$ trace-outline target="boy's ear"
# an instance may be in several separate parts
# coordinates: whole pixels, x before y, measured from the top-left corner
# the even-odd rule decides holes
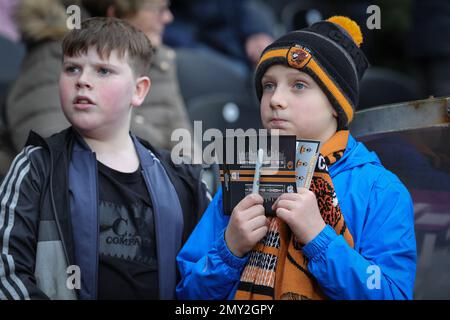
[[[137,107],[141,105],[149,91],[151,86],[151,82],[150,78],[146,76],[141,76],[143,77],[139,77],[136,81],[136,85],[131,104],[133,107]]]
[[[336,118],[338,118],[338,115],[336,109],[333,108],[332,111],[333,116]]]

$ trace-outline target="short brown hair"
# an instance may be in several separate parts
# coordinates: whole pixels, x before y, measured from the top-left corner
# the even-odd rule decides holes
[[[117,50],[119,57],[123,58],[128,52],[128,57],[129,63],[136,76],[140,76],[146,74],[149,68],[154,52],[150,42],[145,34],[125,21],[117,18],[107,17],[96,17],[83,20],[80,29],[75,29],[70,32],[64,37],[62,45],[63,54],[70,57],[82,54],[86,54],[89,48],[95,48],[100,57],[104,58],[109,56],[113,50]]]

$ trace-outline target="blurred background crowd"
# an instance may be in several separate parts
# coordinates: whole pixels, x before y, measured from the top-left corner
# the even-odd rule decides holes
[[[30,129],[47,136],[66,127],[67,123],[59,109],[57,87],[60,59],[59,47],[61,39],[68,30],[66,24],[68,6],[76,3],[82,10],[82,18],[93,16],[114,16],[126,19],[145,32],[156,49],[157,55],[149,73],[153,84],[150,95],[142,108],[135,113],[132,126],[136,133],[159,147],[171,148],[174,143],[170,141],[171,132],[176,128],[192,129],[193,120],[202,120],[203,130],[210,128],[259,128],[258,105],[253,92],[253,69],[262,50],[272,41],[286,32],[304,27],[333,15],[346,15],[354,19],[361,26],[364,37],[363,49],[372,64],[361,84],[359,110],[386,104],[420,99],[432,96],[438,97],[450,95],[450,20],[450,0],[379,0],[370,2],[358,0],[333,1],[329,0],[162,0],[127,1],[123,0],[44,0],[40,1],[22,0],[0,0],[0,121],[3,148],[8,142],[15,152],[22,147]],[[373,13],[366,10],[371,4],[379,7],[380,29],[368,29],[367,22]]]

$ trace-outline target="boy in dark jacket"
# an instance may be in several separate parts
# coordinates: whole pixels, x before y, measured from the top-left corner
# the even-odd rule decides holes
[[[200,181],[201,170],[194,166],[174,166],[168,153],[155,150],[146,142],[130,134],[130,121],[133,109],[142,103],[150,88],[150,79],[144,75],[151,61],[152,48],[145,34],[123,21],[115,18],[92,18],[83,22],[79,30],[75,29],[66,36],[62,44],[64,56],[59,84],[62,109],[71,127],[47,139],[31,133],[24,149],[16,158],[0,187],[0,245],[2,249],[0,263],[0,299],[23,299],[44,298],[67,299],[174,299],[177,276],[175,261],[176,254],[196,223],[197,212],[202,212],[209,202],[206,188]]]

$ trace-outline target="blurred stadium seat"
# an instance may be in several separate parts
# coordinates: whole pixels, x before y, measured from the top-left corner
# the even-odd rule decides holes
[[[228,93],[212,93],[196,97],[189,101],[187,107],[189,115],[192,121],[201,121],[203,134],[208,129],[214,128],[220,130],[224,136],[227,129],[243,129],[244,131],[251,128],[257,129],[262,128],[260,120],[259,108],[255,107],[252,99],[247,95],[243,94],[239,95]],[[219,168],[217,164],[211,165],[204,165],[204,173],[203,177],[213,196],[220,185],[219,172]],[[210,143],[203,141],[203,148]]]
[[[420,87],[414,79],[406,75],[396,71],[384,68],[376,67],[372,67],[367,70],[360,83],[360,97],[358,110],[366,109],[371,107],[407,101],[417,100],[423,97]]]
[[[259,108],[256,107],[248,95],[238,95],[230,93],[213,93],[200,96],[190,100],[187,106],[189,115],[192,121],[202,121],[202,127],[203,131],[212,128],[218,128],[223,134],[228,129],[235,129],[240,128],[245,130],[251,128],[257,129],[262,128],[260,119]]]
[[[239,73],[229,68],[229,65],[222,60],[215,59],[214,56],[202,49],[188,48],[181,48],[176,50],[177,54],[177,70],[181,93],[187,105],[191,99],[213,93],[245,93],[247,85],[247,79],[243,78]]]

